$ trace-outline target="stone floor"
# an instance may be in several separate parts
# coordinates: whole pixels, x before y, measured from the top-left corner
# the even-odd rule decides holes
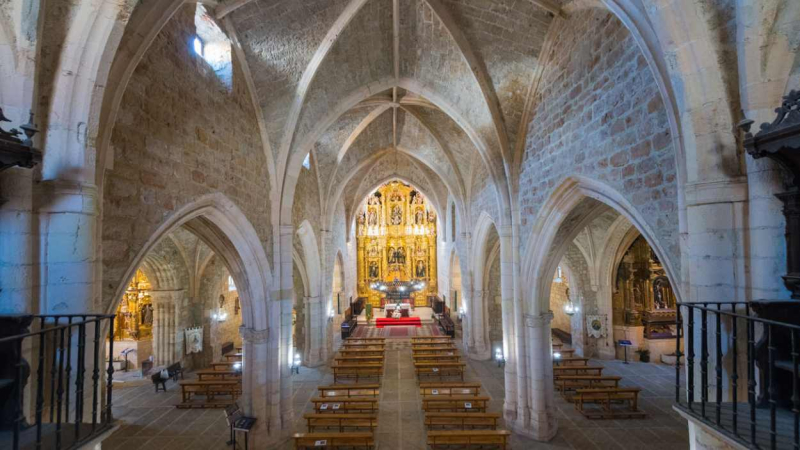
[[[591,361],[592,365],[605,365],[604,374],[624,376],[622,384],[642,387],[640,406],[648,415],[644,420],[587,420],[559,396],[556,400],[559,417],[559,433],[551,442],[543,443],[513,436],[511,449],[637,449],[660,450],[688,448],[688,425],[670,408],[674,397],[674,368],[655,364],[632,363],[627,366],[620,361]],[[142,382],[115,386],[115,416],[121,420],[122,426],[110,439],[103,443],[103,449],[226,449],[227,428],[222,410],[178,410],[173,406],[180,401],[177,386],[168,383],[168,393],[155,394],[151,384]],[[388,339],[380,401],[379,424],[376,435],[379,450],[413,450],[426,448],[421,404],[408,340]],[[299,418],[295,424],[295,432],[307,431],[301,414],[312,411],[313,405],[308,401],[317,394],[317,385],[333,383],[329,368],[323,367],[318,369],[302,368],[299,375],[294,375],[294,408]],[[486,395],[491,397],[488,412],[501,412],[504,395],[503,384],[503,371],[491,362],[468,361],[466,381],[481,381]],[[290,442],[279,448],[292,449]]]

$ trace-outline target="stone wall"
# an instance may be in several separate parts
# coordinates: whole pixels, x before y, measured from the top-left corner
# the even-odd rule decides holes
[[[520,176],[521,237],[524,248],[539,208],[566,176],[575,174],[595,179],[610,186],[626,198],[652,228],[675,268],[679,269],[678,222],[675,158],[666,111],[657,86],[645,60],[633,38],[621,22],[607,11],[592,9],[575,13],[559,32],[543,76],[532,114]]]
[[[194,4],[184,6],[164,28],[148,50],[134,72],[123,98],[112,138],[114,157],[113,168],[107,169],[102,207],[103,229],[104,299],[108,302],[134,258],[159,225],[174,211],[204,194],[221,192],[239,207],[254,227],[269,258],[272,253],[272,242],[267,166],[254,111],[238,62],[233,60],[233,90],[229,91],[207,62],[195,54],[190,46],[194,30]]]
[[[550,298],[550,309],[553,313],[553,319],[551,323],[551,328],[561,330],[571,334],[571,327],[570,318],[564,311],[564,306],[568,303],[567,291],[569,286],[566,274],[562,270],[562,277],[563,281],[559,283],[554,281],[551,285]]]

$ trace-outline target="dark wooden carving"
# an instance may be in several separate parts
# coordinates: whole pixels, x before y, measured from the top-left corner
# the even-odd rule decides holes
[[[744,148],[756,160],[765,157],[775,161],[786,170],[788,191],[777,195],[783,203],[783,210],[786,220],[787,274],[783,277],[785,286],[790,290],[793,299],[800,299],[800,91],[791,91],[784,99],[782,105],[775,110],[778,117],[771,123],[765,123],[760,126],[760,131],[754,135],[750,131],[753,120],[743,120],[739,126],[745,133]]]
[[[42,160],[42,155],[40,151],[33,148],[32,141],[33,136],[39,132],[33,124],[33,114],[31,114],[28,124],[20,126],[21,130],[13,129],[6,131],[0,128],[0,172],[9,168],[17,166],[27,168],[32,168]],[[11,122],[4,114],[2,108],[0,108],[0,122]],[[19,136],[24,135],[24,139]]]

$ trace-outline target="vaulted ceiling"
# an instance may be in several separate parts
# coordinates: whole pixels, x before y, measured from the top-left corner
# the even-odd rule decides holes
[[[363,191],[364,180],[376,166],[391,164],[402,157],[422,168],[452,195],[463,200],[468,198],[473,179],[481,173],[495,181],[508,178],[528,92],[546,33],[561,2],[552,0],[230,0],[217,7],[216,16],[230,21],[242,45],[265,122],[270,146],[280,174],[291,176],[310,150],[317,165],[324,196],[333,197],[347,185],[346,193]]]

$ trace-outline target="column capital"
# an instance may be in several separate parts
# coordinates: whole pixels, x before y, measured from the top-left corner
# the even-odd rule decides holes
[[[257,330],[249,327],[241,326],[239,329],[240,334],[244,342],[256,344],[266,343],[268,339],[269,335],[269,329]]]
[[[537,316],[528,314],[524,314],[524,322],[526,327],[531,328],[540,328],[550,324],[554,316],[552,311],[548,311],[548,312]]]
[[[59,213],[70,212],[68,213],[96,214],[98,209],[98,190],[96,186],[92,184],[66,180],[48,180],[39,183],[36,188],[39,194],[38,198],[39,210],[43,212]]]

